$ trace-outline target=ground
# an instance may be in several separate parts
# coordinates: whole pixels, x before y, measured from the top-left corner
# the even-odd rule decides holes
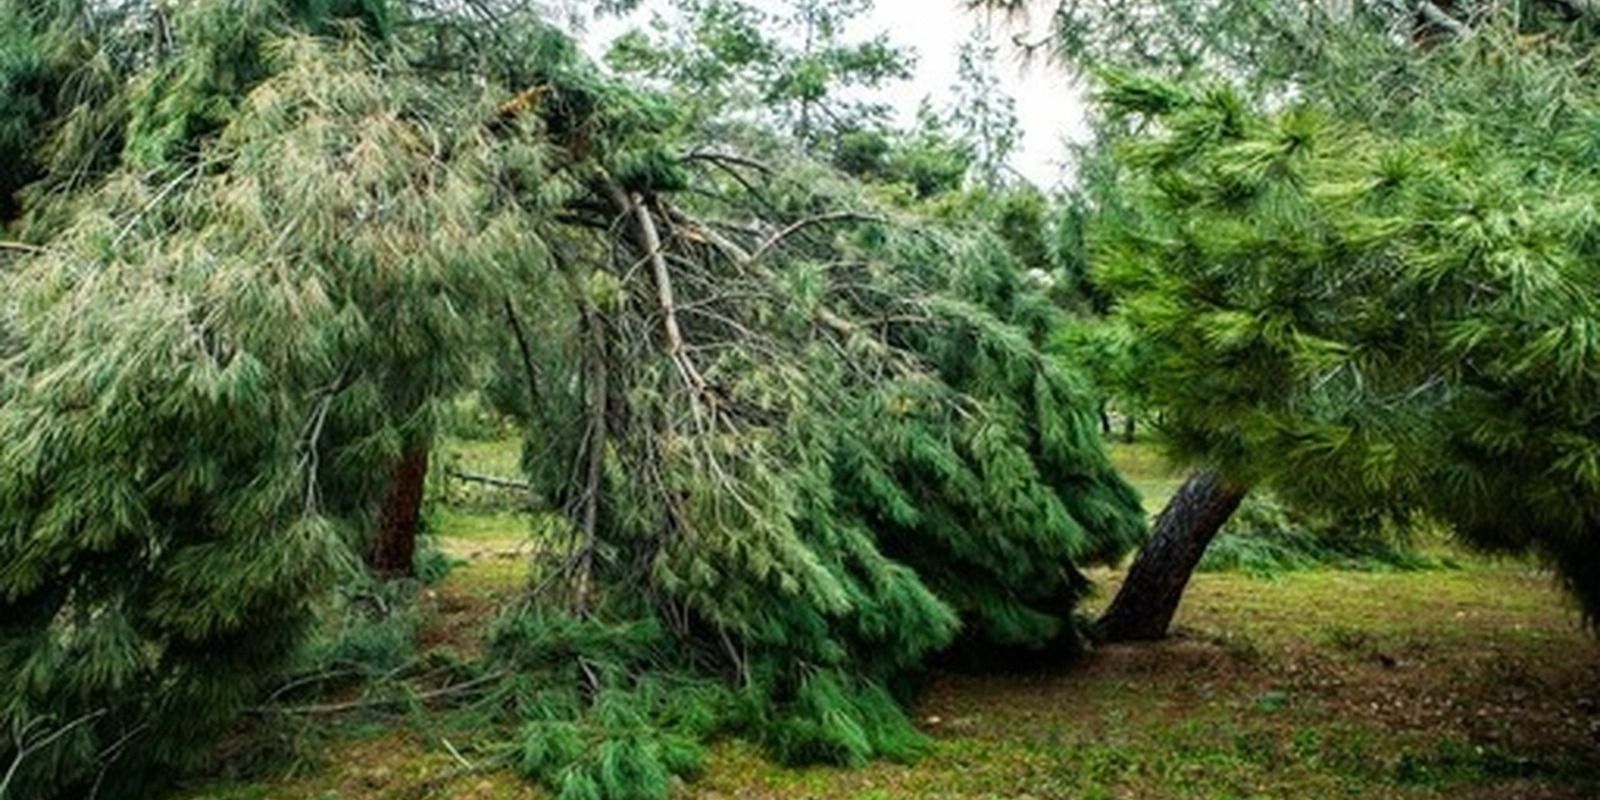
[[[728,741],[714,747],[705,776],[681,790],[681,797],[798,799],[991,798],[1600,798],[1600,645],[1546,574],[1525,563],[1467,559],[1458,568],[1418,572],[1300,572],[1271,579],[1220,573],[1198,575],[1180,611],[1172,640],[1152,645],[1101,647],[1077,662],[995,676],[934,675],[915,711],[934,744],[913,764],[878,763],[859,769],[786,769],[770,765],[750,746]],[[181,796],[190,800],[421,800],[425,798],[538,799],[540,793],[509,773],[469,771],[472,759],[445,734],[395,718],[333,721],[314,754],[260,778],[195,787]],[[491,609],[516,596],[525,578],[528,521],[514,514],[456,514],[438,518],[444,548],[465,562],[425,595],[422,646],[470,652]],[[1117,460],[1155,504],[1177,483],[1143,447],[1119,447]],[[1102,604],[1114,589],[1119,574],[1101,571]]]

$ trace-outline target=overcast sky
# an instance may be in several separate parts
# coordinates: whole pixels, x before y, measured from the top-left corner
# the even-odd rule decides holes
[[[975,26],[983,24],[982,16],[963,10],[960,0],[877,0],[871,17],[862,19],[853,34],[862,37],[886,30],[896,44],[914,48],[918,55],[916,77],[893,88],[888,97],[898,111],[902,125],[910,123],[922,98],[931,96],[940,107],[957,73],[957,50]],[[1015,98],[1024,136],[1013,166],[1034,182],[1046,187],[1054,186],[1061,179],[1067,139],[1080,140],[1086,133],[1081,95],[1061,69],[1041,61],[1025,66],[1014,55],[1005,54],[1001,70],[1008,92]],[[667,0],[648,0],[629,20],[609,21],[590,30],[590,48],[600,53],[605,43],[632,25],[647,23],[652,11],[669,7]],[[786,4],[781,0],[752,0],[754,5],[781,9]],[[1003,28],[995,38],[999,41],[1010,41],[1010,33]],[[1036,17],[1041,23],[1047,17],[1039,13]],[[1047,6],[1052,0],[1039,0]]]

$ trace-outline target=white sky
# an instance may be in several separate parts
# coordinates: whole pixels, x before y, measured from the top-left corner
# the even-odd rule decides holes
[[[983,15],[965,10],[959,0],[877,0],[873,13],[861,20],[853,34],[861,38],[885,30],[896,44],[914,49],[918,55],[916,76],[885,93],[904,125],[912,122],[919,103],[927,96],[940,108],[957,73],[957,50],[975,26],[983,24]],[[1013,158],[1013,166],[1030,180],[1046,188],[1056,186],[1064,176],[1065,141],[1081,141],[1087,134],[1082,93],[1061,69],[1041,59],[1025,66],[1017,56],[1002,53],[1001,73],[1008,91],[1017,101],[1017,110],[1024,134],[1019,151]],[[667,8],[667,0],[647,0],[629,20],[609,20],[590,29],[588,43],[591,49],[602,53],[607,42],[632,25],[647,23],[652,11]],[[996,41],[1009,41],[1011,32],[998,18]],[[752,0],[753,5],[782,9],[783,0]],[[1035,29],[1049,18],[1043,13],[1035,14]],[[1053,0],[1038,0],[1042,8],[1050,6]],[[1027,23],[1021,23],[1020,31],[1030,30]]]

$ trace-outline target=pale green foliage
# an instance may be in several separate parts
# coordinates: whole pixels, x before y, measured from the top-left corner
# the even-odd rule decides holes
[[[472,316],[500,282],[498,265],[533,256],[511,211],[497,206],[491,178],[511,154],[448,119],[456,104],[392,64],[368,67],[368,54],[287,39],[270,55],[281,67],[250,96],[192,166],[120,171],[78,201],[74,220],[40,255],[13,264],[5,277],[4,316],[23,343],[0,377],[0,428],[8,444],[0,456],[0,675],[6,676],[0,715],[8,724],[84,720],[46,756],[23,764],[21,792],[36,797],[94,782],[99,763],[120,763],[117,791],[138,794],[141,771],[184,762],[287,661],[318,603],[366,529],[375,493],[405,438],[428,435],[436,397],[462,382]]]

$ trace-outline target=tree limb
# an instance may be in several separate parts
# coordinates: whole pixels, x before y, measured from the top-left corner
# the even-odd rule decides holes
[[[1570,22],[1594,14],[1596,9],[1595,0],[1544,0],[1548,4],[1556,7],[1564,12]]]
[[[838,211],[806,218],[793,223],[771,236],[753,251],[748,259],[753,262],[761,260],[767,253],[779,246],[790,237],[807,228],[817,225],[840,221],[869,221],[884,222],[883,217],[852,211]]]
[[[518,346],[522,360],[529,393],[529,414],[537,414],[541,405],[539,390],[539,376],[537,366],[533,358],[530,344],[523,325],[511,297],[507,296],[504,300],[504,308],[508,322]]]
[[[455,469],[450,469],[445,472],[449,477],[466,482],[478,483],[499,488],[528,492],[532,492],[532,486],[526,482],[496,476],[473,473]]]

